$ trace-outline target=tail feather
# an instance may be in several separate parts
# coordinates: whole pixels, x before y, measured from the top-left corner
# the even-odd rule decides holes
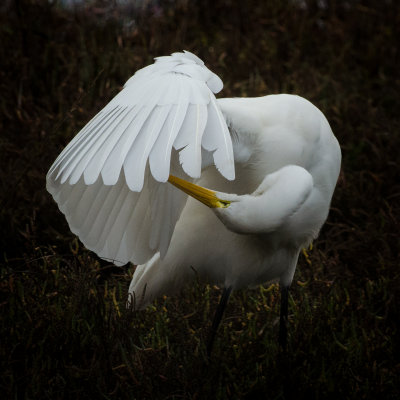
[[[149,261],[144,264],[137,266],[130,284],[128,293],[129,295],[128,306],[137,309],[142,309],[146,308],[154,297],[150,296],[152,292],[151,290],[147,290],[149,285],[147,284],[157,273],[158,268],[160,260],[160,254],[156,253]]]
[[[196,276],[190,267],[182,268],[182,264],[175,260],[171,263],[168,256],[162,260],[158,251],[150,260],[144,264],[137,266],[129,287],[129,297],[127,306],[136,310],[140,310],[144,309],[154,301],[158,297],[164,295],[171,295],[177,293],[183,286],[191,281]]]

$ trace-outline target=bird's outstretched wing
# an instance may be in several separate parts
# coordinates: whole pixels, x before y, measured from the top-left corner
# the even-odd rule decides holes
[[[211,152],[215,166],[224,177],[234,180],[234,164],[231,138],[226,124],[213,93],[220,91],[223,85],[219,77],[210,71],[198,57],[191,53],[185,52],[157,58],[155,63],[136,72],[126,83],[122,91],[82,129],[57,158],[47,174],[47,188],[65,215],[72,231],[77,234],[86,247],[94,251],[100,256],[121,264],[128,262],[143,263],[159,250],[163,256],[167,249],[177,220],[186,201],[185,197],[165,183],[171,173],[197,178],[201,173],[203,150]]]

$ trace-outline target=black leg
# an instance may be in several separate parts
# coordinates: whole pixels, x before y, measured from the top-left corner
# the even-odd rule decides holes
[[[288,302],[289,286],[282,286],[281,289],[281,302],[280,315],[279,338],[279,343],[283,350],[286,350],[287,344],[287,331],[288,309]]]
[[[207,348],[207,353],[208,357],[210,357],[212,349],[215,336],[223,314],[229,298],[230,294],[232,290],[232,287],[227,287],[229,288],[224,288],[221,298],[215,313],[212,325],[208,343]]]

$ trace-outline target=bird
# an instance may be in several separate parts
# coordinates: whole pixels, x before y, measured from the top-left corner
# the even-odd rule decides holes
[[[285,350],[287,342],[288,295],[300,253],[317,237],[327,217],[341,166],[341,148],[326,118],[318,108],[301,96],[290,94],[273,94],[260,97],[216,99],[215,94],[222,90],[224,82],[198,57],[187,50],[156,58],[155,62],[137,71],[125,84],[123,89],[76,135],[55,160],[46,177],[46,185],[73,232],[89,250],[117,265],[132,263],[136,266],[128,292],[128,304],[135,309],[144,309],[161,295],[178,293],[183,287],[197,278],[224,288],[213,320],[206,352],[210,355],[217,330],[232,291],[278,281],[281,295],[279,343]]]

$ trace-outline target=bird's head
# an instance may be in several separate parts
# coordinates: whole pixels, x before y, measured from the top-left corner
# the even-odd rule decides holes
[[[252,226],[249,227],[248,222],[252,220],[249,216],[254,213],[252,205],[250,196],[246,195],[242,196],[214,191],[192,183],[180,178],[170,175],[168,181],[175,186],[190,196],[196,199],[209,207],[229,230],[238,233],[248,233],[252,230]]]
[[[252,193],[240,195],[213,191],[172,176],[171,175],[168,181],[183,191],[211,208],[216,215],[229,230],[237,233],[260,234],[265,234],[273,232],[291,232],[302,237],[316,230],[315,226],[320,226],[326,218],[327,212],[323,207],[320,212],[315,212],[316,208],[314,200],[314,207],[306,206],[315,196],[319,196],[318,192],[313,191],[314,183],[312,176],[304,168],[294,165],[288,165],[266,176],[256,190]]]
[[[192,183],[180,178],[170,175],[168,181],[182,191],[206,205],[211,208],[226,208],[230,206],[231,201],[226,199],[222,199],[218,197],[218,192],[214,191]]]

